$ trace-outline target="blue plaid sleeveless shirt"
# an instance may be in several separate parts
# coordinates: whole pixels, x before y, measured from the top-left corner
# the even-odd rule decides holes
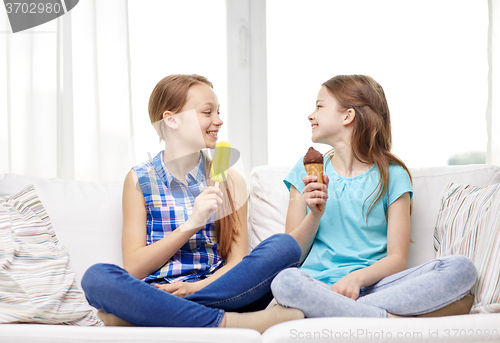
[[[199,161],[195,168],[186,175],[187,186],[181,182],[166,169],[163,159],[163,150],[150,161],[147,161],[133,168],[137,175],[145,200],[147,212],[147,246],[165,237],[187,221],[193,210],[195,198],[208,187],[205,177],[204,168],[204,154],[202,153]],[[143,280],[147,282],[195,281],[207,277],[223,265],[219,250],[213,220],[214,214],[207,225],[194,234],[180,250],[175,253],[167,263],[158,270]]]

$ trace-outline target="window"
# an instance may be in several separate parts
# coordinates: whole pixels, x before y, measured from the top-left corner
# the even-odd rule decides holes
[[[325,153],[329,147],[322,145],[313,145],[310,139],[310,126],[306,116],[314,110],[315,100],[321,84],[329,78],[339,74],[368,74],[381,84],[385,91],[391,113],[393,144],[393,152],[410,167],[422,167],[446,165],[457,154],[473,152],[485,153],[487,142],[486,128],[487,84],[487,44],[488,12],[487,1],[446,0],[404,1],[393,0],[377,1],[364,0],[348,1],[316,0],[311,1],[267,0],[268,111],[269,159],[271,164],[292,165],[312,146]]]
[[[181,1],[151,0],[147,1],[137,0],[129,0],[129,14],[132,92],[132,104],[134,119],[134,133],[137,163],[147,160],[150,153],[152,157],[165,146],[158,143],[159,139],[149,120],[148,109],[149,96],[158,81],[169,74],[199,74],[205,76],[213,83],[221,108],[221,119],[225,122],[219,134],[220,141],[227,139],[227,105],[226,20],[225,0],[205,1],[201,0]]]

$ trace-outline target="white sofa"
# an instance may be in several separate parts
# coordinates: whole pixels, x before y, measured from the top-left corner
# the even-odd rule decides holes
[[[369,318],[324,318],[308,319],[284,323],[274,326],[261,335],[257,331],[244,329],[111,327],[85,327],[61,325],[19,324],[0,324],[0,343],[21,342],[73,342],[242,342],[343,342],[360,340],[366,342],[379,342],[383,341],[400,342],[411,340],[418,342],[500,342],[500,313],[492,314],[474,314],[435,318],[403,318],[391,319]],[[101,184],[5,174],[0,176],[0,196],[16,193],[29,184],[33,184],[52,221],[56,234],[63,245],[69,250],[72,268],[76,274],[78,284],[86,269],[93,264],[100,262],[122,265],[120,248],[122,223],[121,208],[122,182]],[[500,183],[500,167],[484,165],[412,169],[414,192],[412,222],[412,242],[410,252],[409,267],[434,259],[433,235],[442,193],[446,184],[450,182],[471,184],[481,186]],[[288,198],[288,192],[282,180],[289,168],[285,167],[261,166],[252,171],[249,184],[250,191],[249,212],[249,243],[251,248],[273,233],[283,232]]]

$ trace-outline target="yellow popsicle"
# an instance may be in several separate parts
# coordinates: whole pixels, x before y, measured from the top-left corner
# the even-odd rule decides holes
[[[227,172],[229,168],[229,163],[231,151],[231,147],[229,143],[224,141],[221,141],[216,144],[212,165],[210,176],[213,181],[220,182],[226,182]]]

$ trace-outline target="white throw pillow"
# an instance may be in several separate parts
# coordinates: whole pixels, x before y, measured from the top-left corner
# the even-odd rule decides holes
[[[55,234],[49,217],[38,197],[34,187],[30,185],[14,195],[0,198],[0,323],[34,323],[80,325],[102,325],[101,321],[95,316],[92,308],[86,300],[84,295],[77,287],[74,273],[69,267],[69,253],[60,243]]]
[[[478,272],[478,279],[471,291],[475,298],[471,313],[485,313],[500,312],[500,184],[482,187],[452,183],[447,185],[442,198],[441,207],[437,220],[435,231],[435,245],[436,257],[456,254],[469,257],[475,265]]]
[[[283,180],[291,168],[290,167],[260,166],[253,169],[250,178],[250,197],[248,214],[249,220],[248,224],[249,230],[249,251],[253,250],[260,242],[277,233],[284,233],[286,217],[289,199],[289,192]]]

